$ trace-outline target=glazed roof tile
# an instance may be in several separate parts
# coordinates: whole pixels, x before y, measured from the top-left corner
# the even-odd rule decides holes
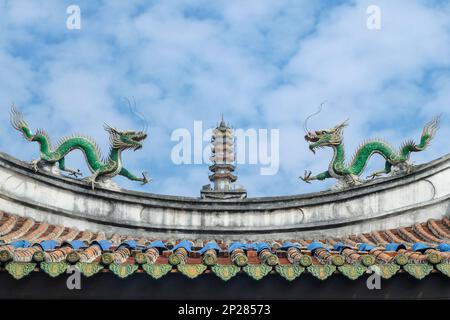
[[[20,270],[44,271],[53,276],[58,272],[65,271],[70,264],[76,264],[85,275],[89,275],[92,270],[110,271],[121,277],[137,272],[146,272],[153,277],[159,277],[161,272],[180,272],[189,277],[197,276],[202,273],[214,273],[226,281],[232,273],[244,272],[256,279],[270,272],[275,272],[290,280],[304,272],[309,273],[322,280],[335,273],[341,273],[352,279],[363,274],[372,272],[373,266],[379,266],[386,277],[393,276],[385,273],[407,272],[419,279],[431,272],[441,272],[449,276],[450,256],[449,248],[450,230],[450,220],[445,216],[440,220],[431,219],[423,223],[417,223],[409,227],[387,230],[374,231],[370,233],[323,239],[277,239],[262,243],[244,243],[224,241],[220,239],[211,239],[207,241],[196,239],[154,239],[117,234],[107,235],[103,232],[96,232],[49,224],[44,221],[36,221],[0,211],[0,261],[3,270],[10,272],[16,279],[22,277]],[[396,265],[391,268],[382,268],[388,265]],[[59,266],[53,269],[48,266]]]

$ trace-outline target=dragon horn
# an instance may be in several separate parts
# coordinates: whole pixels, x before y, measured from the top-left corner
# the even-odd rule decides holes
[[[340,127],[344,127],[348,125],[349,119],[348,117],[347,119],[337,126]]]
[[[337,132],[341,132],[347,125],[348,127],[348,123],[349,119],[347,118],[346,120],[339,124],[334,127],[334,130]]]
[[[304,121],[304,129],[305,133],[308,133],[309,131],[307,125],[308,120],[312,117],[319,114],[322,110],[323,106],[324,105],[326,101],[323,101],[320,105],[318,109],[315,113],[309,115]]]
[[[118,131],[113,127],[107,123],[105,122],[103,125],[105,130],[111,133],[114,133]]]

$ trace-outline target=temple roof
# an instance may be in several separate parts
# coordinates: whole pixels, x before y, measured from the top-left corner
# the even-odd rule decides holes
[[[407,227],[346,236],[321,239],[275,239],[269,242],[242,243],[217,239],[204,240],[190,239],[156,239],[115,234],[109,235],[104,232],[94,232],[87,230],[79,230],[6,213],[0,211],[0,262],[3,266],[1,270],[9,272],[16,279],[22,278],[33,272],[43,271],[53,277],[63,274],[70,265],[76,265],[84,275],[91,276],[98,272],[111,272],[120,277],[126,277],[135,272],[145,272],[155,279],[172,272],[179,272],[188,277],[194,278],[204,273],[213,273],[223,280],[228,280],[240,272],[245,273],[258,281],[270,273],[278,274],[288,280],[292,280],[304,273],[309,273],[319,279],[323,280],[336,274],[342,274],[354,280],[366,273],[379,272],[383,278],[389,278],[398,273],[407,273],[419,279],[426,277],[430,273],[442,273],[450,277],[450,220],[446,215],[441,219],[433,219]]]

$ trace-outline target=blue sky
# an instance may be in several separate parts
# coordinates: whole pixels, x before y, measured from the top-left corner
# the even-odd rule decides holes
[[[325,170],[331,157],[329,149],[312,154],[303,139],[302,122],[323,100],[327,101],[324,111],[310,122],[310,128],[327,128],[350,117],[350,125],[345,132],[346,149],[349,156],[364,138],[383,137],[397,146],[406,138],[418,139],[424,123],[437,113],[444,115],[440,131],[429,149],[411,157],[417,163],[427,162],[450,151],[450,6],[448,2],[432,1],[112,1],[16,1],[0,1],[0,103],[1,107],[0,150],[26,161],[37,157],[37,145],[25,142],[9,124],[8,111],[13,101],[19,106],[33,128],[44,127],[55,140],[64,135],[79,132],[93,136],[106,153],[109,139],[101,125],[105,121],[119,128],[140,128],[140,123],[129,111],[122,97],[135,97],[139,109],[149,120],[149,136],[142,150],[126,152],[123,157],[126,167],[134,172],[149,171],[154,182],[142,187],[118,177],[116,181],[127,188],[156,193],[197,196],[202,185],[208,183],[208,165],[174,165],[169,156],[174,143],[169,137],[176,128],[193,129],[193,120],[203,120],[205,127],[215,126],[222,114],[236,128],[280,129],[280,170],[276,176],[260,176],[258,164],[238,167],[239,183],[247,187],[249,196],[295,194],[322,190],[332,185],[332,181],[305,184],[296,178],[306,169],[318,173]],[[381,30],[366,29],[367,5],[376,4],[381,8]],[[81,7],[81,30],[68,30],[66,9],[72,3]],[[68,165],[87,171],[81,155],[73,153],[67,159]],[[374,159],[367,171],[381,165],[380,159]]]

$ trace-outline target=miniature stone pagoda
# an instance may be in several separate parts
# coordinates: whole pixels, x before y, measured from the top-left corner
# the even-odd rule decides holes
[[[233,174],[235,168],[234,131],[224,122],[223,115],[219,126],[214,129],[211,140],[211,144],[212,154],[210,159],[213,163],[209,168],[212,173],[209,177],[209,179],[214,185],[204,185],[201,191],[201,197],[205,199],[209,198],[214,199],[245,199],[247,195],[245,188],[232,184],[237,180],[237,176]]]

